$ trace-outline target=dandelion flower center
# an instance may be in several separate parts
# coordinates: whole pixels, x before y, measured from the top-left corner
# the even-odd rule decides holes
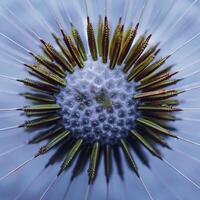
[[[118,67],[114,70],[110,70],[107,64],[103,64],[101,60],[95,62],[89,57],[85,64],[84,69],[77,69],[73,74],[66,77],[68,83],[65,89],[64,87],[57,96],[57,102],[61,105],[62,109],[63,123],[67,129],[73,132],[74,136],[78,138],[82,137],[89,142],[99,141],[104,144],[107,143],[109,144],[116,143],[121,136],[126,137],[130,130],[134,129],[135,111],[135,103],[133,97],[135,93],[135,83],[127,81],[122,69]]]

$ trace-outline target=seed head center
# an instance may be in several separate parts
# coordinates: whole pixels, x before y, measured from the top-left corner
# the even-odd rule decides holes
[[[66,129],[70,130],[73,133],[74,137],[83,138],[89,142],[93,142],[97,140],[104,144],[105,143],[115,143],[119,138],[127,136],[130,130],[134,129],[135,111],[135,103],[133,96],[135,93],[135,82],[128,82],[120,66],[117,67],[113,70],[109,69],[108,64],[103,64],[101,60],[95,62],[90,58],[88,58],[83,69],[76,68],[74,73],[66,77],[67,83],[66,89],[64,87],[57,96],[57,102],[61,105],[62,109],[63,123]]]

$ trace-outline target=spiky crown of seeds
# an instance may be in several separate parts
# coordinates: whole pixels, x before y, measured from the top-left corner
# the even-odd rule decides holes
[[[28,99],[34,100],[37,104],[35,105],[26,106],[22,109],[27,116],[37,116],[37,118],[32,120],[27,121],[21,126],[27,128],[37,128],[52,125],[47,131],[41,132],[29,141],[30,144],[38,143],[45,140],[48,140],[47,144],[40,148],[35,157],[45,154],[54,147],[59,147],[46,165],[52,165],[61,159],[64,160],[59,171],[58,175],[68,168],[76,156],[79,156],[72,175],[72,179],[81,173],[86,166],[88,158],[90,162],[88,171],[89,183],[93,183],[95,179],[99,161],[101,155],[104,155],[105,169],[105,175],[108,182],[112,171],[112,156],[114,157],[121,176],[123,178],[119,148],[121,147],[128,162],[134,172],[139,176],[138,168],[131,153],[131,147],[146,166],[150,166],[146,154],[142,151],[142,146],[149,150],[152,154],[162,160],[161,154],[157,146],[158,144],[164,147],[169,148],[165,138],[169,137],[176,138],[167,122],[176,120],[176,118],[172,113],[181,110],[176,107],[179,103],[174,97],[184,91],[165,89],[167,86],[176,84],[179,80],[171,78],[178,72],[170,72],[172,67],[164,64],[169,57],[158,58],[159,51],[158,44],[148,47],[149,41],[152,35],[143,34],[135,41],[139,24],[134,27],[129,27],[125,30],[120,18],[111,39],[108,19],[106,15],[104,21],[99,16],[98,31],[96,36],[91,19],[87,16],[87,28],[88,44],[91,56],[94,62],[101,58],[104,64],[108,63],[110,70],[114,70],[121,67],[128,82],[133,80],[136,84],[136,89],[137,93],[132,97],[133,102],[137,102],[136,107],[137,113],[134,129],[129,131],[129,135],[125,137],[120,137],[117,144],[102,144],[97,140],[89,144],[81,137],[77,139],[73,136],[73,132],[66,130],[62,123],[62,118],[61,107],[56,101],[56,96],[60,91],[62,87],[67,87],[66,76],[73,76],[73,72],[78,67],[84,70],[84,63],[87,59],[86,51],[78,31],[75,26],[71,23],[71,35],[67,35],[61,27],[61,32],[63,36],[63,40],[52,33],[52,35],[60,49],[59,51],[49,43],[41,39],[44,55],[31,54],[37,62],[33,65],[25,64],[31,74],[41,80],[34,80],[29,79],[21,80],[17,80],[28,86],[39,91],[38,93],[28,93],[22,94]]]

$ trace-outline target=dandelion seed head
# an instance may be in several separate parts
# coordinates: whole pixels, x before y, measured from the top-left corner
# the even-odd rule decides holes
[[[114,70],[109,70],[108,64],[103,64],[101,60],[94,62],[90,56],[85,64],[84,69],[78,69],[71,75],[66,76],[67,83],[67,87],[62,89],[60,93],[56,96],[57,102],[61,105],[62,109],[63,123],[66,129],[71,131],[77,139],[78,138],[83,137],[88,142],[93,142],[96,140],[104,144],[109,143],[109,144],[116,143],[120,137],[127,137],[129,131],[134,128],[134,121],[136,116],[134,96],[135,92],[135,82],[128,82],[121,68],[119,67]]]
[[[21,93],[6,91],[7,84],[3,85],[5,96],[12,94],[23,101],[20,106],[16,106],[15,98],[10,98],[6,105],[13,101],[12,106],[1,107],[0,112],[15,112],[24,118],[19,123],[15,124],[14,115],[8,118],[14,123],[0,128],[0,133],[11,131],[12,139],[8,138],[11,143],[15,141],[13,134],[17,128],[28,139],[24,143],[0,153],[1,158],[25,147],[31,149],[31,145],[40,145],[27,160],[23,160],[25,153],[19,156],[23,162],[0,177],[1,182],[34,162],[39,162],[45,167],[30,184],[17,196],[16,200],[25,193],[38,178],[43,173],[51,166],[55,169],[53,178],[37,199],[44,199],[58,183],[61,175],[65,176],[64,170],[70,175],[68,184],[63,199],[68,199],[68,193],[72,193],[69,199],[81,199],[84,195],[86,199],[92,199],[93,195],[94,184],[97,178],[107,185],[105,193],[100,193],[108,199],[116,199],[109,182],[112,178],[120,189],[119,183],[112,174],[117,172],[124,186],[135,178],[134,193],[136,199],[144,199],[137,184],[140,183],[149,199],[154,199],[154,195],[151,191],[154,185],[160,186],[156,173],[166,174],[169,179],[167,168],[157,167],[156,163],[161,163],[178,174],[199,191],[200,186],[178,166],[179,162],[179,147],[184,147],[183,142],[190,145],[200,146],[197,140],[193,140],[185,137],[180,130],[192,128],[187,123],[199,122],[198,117],[198,104],[196,100],[197,108],[187,108],[188,96],[196,96],[193,91],[199,89],[199,84],[185,85],[191,81],[195,82],[198,78],[198,72],[190,72],[194,68],[198,68],[199,60],[199,48],[194,48],[198,43],[200,34],[197,30],[198,20],[194,19],[195,14],[198,10],[198,0],[180,2],[175,0],[163,1],[154,0],[150,1],[108,0],[95,2],[88,0],[75,1],[71,3],[62,0],[56,1],[37,1],[28,0],[18,5],[20,13],[10,5],[2,15],[2,22],[10,24],[0,29],[1,62],[5,64],[14,65],[21,71],[15,74],[14,68],[3,68],[0,78],[14,85],[20,86],[23,90],[16,88]],[[85,182],[88,186],[85,194],[70,191],[73,184],[73,180],[86,172],[89,178]],[[60,191],[63,187],[59,187],[50,198],[55,199],[62,195]],[[41,185],[48,180],[44,173]],[[22,72],[24,65],[26,69],[23,77]],[[187,157],[193,159],[191,151]],[[105,168],[103,178],[102,173],[101,167]],[[132,193],[132,187],[126,186]],[[36,161],[43,156],[44,160]],[[180,188],[185,185],[181,181]],[[194,124],[193,130],[199,125]],[[171,160],[170,155],[177,159]],[[150,186],[147,180],[152,181]],[[48,158],[47,162],[43,161]]]

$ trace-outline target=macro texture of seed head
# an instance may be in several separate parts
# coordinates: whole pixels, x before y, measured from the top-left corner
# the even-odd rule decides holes
[[[198,192],[191,192],[192,199],[198,199],[200,187],[194,176],[190,176],[181,169],[178,162],[179,154],[183,155],[193,161],[200,162],[190,150],[188,154],[178,149],[180,145],[199,147],[198,140],[185,136],[183,128],[187,126],[187,122],[199,122],[198,115],[199,107],[190,106],[190,101],[187,94],[191,92],[194,99],[197,95],[194,91],[199,90],[199,83],[188,84],[187,79],[199,74],[199,70],[192,72],[193,66],[199,63],[199,44],[200,32],[196,31],[197,21],[190,22],[191,17],[199,6],[198,0],[189,1],[185,0],[180,6],[178,0],[172,0],[162,3],[157,0],[109,0],[101,1],[81,0],[69,3],[62,0],[56,1],[38,1],[26,0],[24,7],[27,15],[23,18],[9,6],[2,6],[6,10],[0,15],[10,25],[8,29],[3,26],[0,30],[0,62],[15,66],[21,71],[12,75],[3,71],[0,74],[0,79],[4,79],[24,89],[11,92],[5,90],[8,84],[4,84],[4,94],[16,96],[6,101],[20,98],[24,100],[18,107],[1,105],[0,112],[16,112],[24,119],[15,125],[13,119],[11,125],[5,126],[3,121],[0,132],[8,133],[9,141],[14,141],[9,134],[20,129],[26,139],[23,143],[0,153],[0,158],[22,150],[21,157],[23,161],[14,167],[5,170],[0,177],[0,183],[11,177],[29,165],[41,159],[42,169],[13,199],[26,199],[25,194],[42,175],[45,183],[48,179],[44,174],[54,168],[53,178],[46,184],[40,195],[34,190],[35,197],[28,197],[28,199],[79,199],[89,200],[98,198],[94,191],[98,190],[97,185],[103,183],[104,191],[98,199],[131,199],[135,193],[132,188],[138,192],[135,199],[147,199],[154,200],[156,197],[152,184],[157,184],[162,174],[168,174],[167,170],[159,168],[153,163],[158,163],[179,176]],[[73,184],[84,175],[85,192],[72,191],[72,198],[69,194]],[[111,188],[113,181],[124,192],[123,197],[114,194]],[[25,148],[36,147],[29,157],[25,159]],[[176,192],[159,199],[168,199],[172,196],[181,200]],[[57,186],[67,173],[67,183]],[[170,186],[165,180],[161,183],[171,190]],[[153,183],[149,184],[150,176],[155,176]],[[126,184],[129,179],[135,180],[134,184]],[[11,27],[15,27],[18,32],[14,35]],[[52,192],[56,186],[63,189]],[[175,156],[176,160],[171,160],[169,155]],[[130,190],[130,195],[126,194],[126,190]],[[119,179],[113,180],[117,174]],[[179,122],[184,125],[178,127]]]
[[[135,93],[135,82],[126,82],[126,77],[120,67],[115,70],[110,70],[106,64],[102,64],[102,61],[95,62],[89,57],[85,64],[84,69],[78,69],[70,76],[66,76],[67,83],[67,87],[62,89],[60,93],[56,96],[57,102],[61,105],[62,109],[63,123],[66,129],[70,130],[76,138],[82,137],[91,143],[98,139],[102,143],[112,144],[117,142],[119,137],[127,136],[130,130],[134,129],[134,123],[136,115],[135,106],[136,102],[132,99]]]

